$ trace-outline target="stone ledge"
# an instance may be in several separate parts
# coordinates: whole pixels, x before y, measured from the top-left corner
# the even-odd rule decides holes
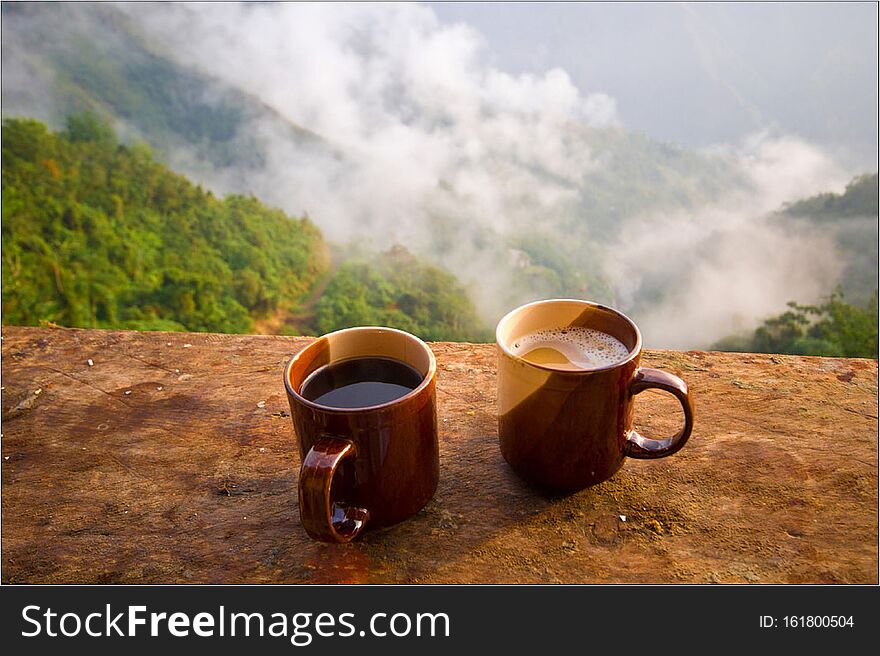
[[[296,491],[299,457],[281,382],[283,363],[311,338],[4,327],[3,332],[2,553],[3,583],[286,583],[460,583],[743,582],[878,583],[877,362],[870,360],[705,352],[645,351],[643,364],[669,370],[687,379],[696,400],[696,428],[690,443],[675,457],[654,461],[629,461],[610,482],[572,495],[554,497],[520,482],[499,455],[495,423],[495,356],[492,344],[436,343],[442,479],[434,500],[414,518],[397,526],[367,533],[356,544],[332,545],[310,541],[297,520]],[[680,419],[676,401],[650,391],[638,397],[635,422],[646,435],[670,433]]]

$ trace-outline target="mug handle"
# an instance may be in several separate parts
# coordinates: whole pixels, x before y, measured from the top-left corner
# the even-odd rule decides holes
[[[629,385],[629,393],[634,396],[648,389],[658,389],[671,393],[680,401],[684,414],[684,426],[676,435],[663,439],[653,439],[644,437],[634,430],[630,431],[625,447],[625,456],[638,459],[653,459],[672,455],[683,447],[691,435],[693,424],[694,407],[686,382],[674,375],[654,368],[638,368]]]
[[[300,473],[298,490],[301,521],[308,534],[313,538],[321,541],[342,543],[349,542],[361,532],[369,518],[368,509],[332,503],[330,495],[333,479],[339,465],[343,459],[357,456],[357,448],[354,442],[338,437],[323,434],[311,448],[303,461]]]

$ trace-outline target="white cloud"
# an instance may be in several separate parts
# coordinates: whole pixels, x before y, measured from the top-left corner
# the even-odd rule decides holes
[[[430,8],[412,4],[209,4],[122,6],[185,61],[255,96],[289,120],[323,136],[345,157],[292,145],[266,125],[250,126],[263,135],[269,162],[260,172],[200,171],[220,191],[245,187],[266,201],[296,213],[306,210],[331,240],[365,240],[380,248],[399,241],[418,251],[434,245],[442,222],[443,237],[454,245],[440,258],[470,288],[487,323],[500,317],[510,296],[509,257],[501,238],[538,226],[564,244],[572,239],[559,228],[559,217],[573,218],[583,179],[600,166],[587,146],[583,128],[619,125],[615,99],[601,92],[585,94],[574,85],[567,72],[556,67],[541,74],[514,75],[491,66],[483,37],[466,23],[442,24]],[[594,263],[611,282],[621,309],[635,309],[648,343],[657,346],[704,346],[738,328],[753,327],[761,318],[781,310],[788,299],[811,300],[829,288],[841,273],[829,238],[765,218],[786,201],[821,191],[842,189],[847,177],[822,151],[798,139],[762,133],[737,146],[715,149],[738,165],[751,189],[734,189],[716,204],[696,210],[627,218],[605,248],[606,261]],[[171,154],[186,171],[198,169],[190,154]],[[647,291],[660,280],[659,299],[649,302]]]
[[[667,216],[647,215],[626,223],[610,253],[626,253],[624,266],[617,255],[605,262],[604,269],[613,283],[621,305],[640,307],[638,318],[649,345],[678,348],[704,347],[733,332],[754,329],[764,317],[780,313],[788,301],[812,302],[833,288],[843,271],[843,262],[831,235],[772,213],[786,201],[811,195],[822,189],[842,191],[848,178],[823,151],[793,137],[770,139],[764,134],[748,138],[738,149],[729,149],[752,186],[748,191],[733,191],[719,203],[691,211],[680,211]],[[646,300],[647,289],[660,287],[659,299]]]

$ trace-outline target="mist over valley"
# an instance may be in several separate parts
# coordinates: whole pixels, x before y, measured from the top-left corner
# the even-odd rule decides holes
[[[2,9],[2,107],[5,120],[35,119],[62,133],[54,138],[15,123],[15,144],[50,144],[65,156],[30,159],[27,147],[7,152],[10,123],[4,124],[4,322],[68,321],[80,325],[127,326],[197,330],[318,333],[357,323],[385,322],[432,339],[491,340],[491,327],[509,308],[538,298],[575,297],[607,303],[624,311],[640,325],[648,347],[707,348],[749,336],[793,301],[820,306],[837,290],[855,307],[877,304],[877,169],[775,124],[762,125],[733,141],[691,147],[655,139],[628,127],[618,100],[602,88],[580,88],[564,68],[512,73],[501,67],[486,38],[468,22],[442,20],[442,12],[424,5],[132,4],[6,3]],[[59,301],[49,260],[25,257],[34,244],[21,236],[29,218],[17,212],[12,194],[30,185],[30,167],[52,158],[82,171],[95,126],[70,124],[70,117],[97,117],[116,134],[100,151],[102,177],[113,178],[114,157],[165,180],[162,164],[193,183],[158,201],[153,188],[129,195],[108,188],[105,199],[89,196],[80,179],[57,199],[76,197],[77,207],[103,207],[109,233],[136,224],[140,240],[177,227],[144,221],[135,206],[166,216],[178,207],[215,217],[191,223],[223,264],[204,267],[218,304],[225,294],[238,305],[216,312],[193,296],[189,319],[176,311],[186,296],[160,297],[161,280],[141,280],[138,292],[113,293],[114,308],[149,299],[154,312],[111,316],[97,306],[71,315],[69,306],[86,300]],[[261,246],[233,217],[255,198],[253,230],[271,220],[273,246]],[[298,265],[280,250],[282,226],[272,208],[279,208],[307,239],[293,238]],[[26,310],[9,293],[37,290],[54,299]],[[157,252],[150,265],[166,273],[187,266]],[[133,278],[136,264],[120,264],[111,288]],[[25,280],[22,257],[45,272]],[[114,224],[112,194],[128,203]],[[277,248],[271,266],[260,262],[259,250]],[[211,236],[212,220],[238,237]],[[137,160],[140,145],[147,145],[156,163]],[[134,155],[113,155],[116,138]],[[86,227],[65,223],[70,239]],[[219,320],[224,311],[240,318],[232,325]],[[39,211],[39,197],[22,206]]]

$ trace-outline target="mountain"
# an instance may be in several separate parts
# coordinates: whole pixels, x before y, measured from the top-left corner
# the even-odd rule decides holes
[[[839,258],[845,263],[839,286],[820,302],[806,305],[792,300],[784,312],[766,319],[753,333],[730,335],[711,346],[716,350],[876,358],[878,354],[878,214],[878,173],[855,177],[841,194],[825,193],[786,204],[772,219],[782,221],[791,220],[812,226],[830,235],[839,252]]]
[[[155,161],[146,146],[119,146],[109,128],[90,114],[72,119],[65,134],[50,133],[43,124],[30,120],[6,120],[3,125],[2,162],[3,316],[5,323],[33,325],[45,320],[68,326],[234,332],[248,332],[255,317],[272,311],[281,300],[302,296],[328,267],[327,248],[317,228],[308,219],[292,219],[280,211],[267,208],[253,198],[234,195],[221,200]]]
[[[615,126],[599,127],[573,123],[564,127],[564,157],[577,165],[573,170],[523,159],[517,149],[525,137],[514,135],[511,147],[485,142],[491,148],[499,147],[463,174],[460,166],[437,172],[437,181],[414,193],[392,175],[381,177],[379,190],[369,181],[388,153],[365,152],[338,142],[336,133],[319,134],[293,122],[255,96],[190,63],[182,63],[163,36],[133,19],[139,10],[94,3],[9,3],[3,5],[3,116],[37,116],[58,129],[69,114],[88,109],[111,121],[123,141],[144,140],[162,161],[219,194],[252,194],[291,213],[307,213],[335,241],[368,240],[382,250],[401,243],[417,256],[452,271],[470,291],[485,323],[491,324],[510,306],[544,296],[578,295],[608,302],[615,300],[607,274],[596,266],[606,245],[613,240],[623,222],[642,213],[698,207],[748,183],[730,160],[633,134]],[[415,117],[405,129],[426,130],[428,138],[445,128],[442,122],[425,126]],[[387,199],[404,194],[416,195],[394,208],[401,216],[388,216]],[[177,14],[188,12],[187,6],[175,6]],[[561,198],[548,209],[547,198]],[[538,136],[538,156],[544,157]]]
[[[60,130],[84,108],[111,124],[125,149],[144,152],[214,195],[258,199],[262,207],[277,207],[288,216],[308,216],[330,252],[329,263],[297,292],[279,292],[265,308],[239,303],[245,313],[227,329],[311,333],[358,320],[395,322],[444,339],[486,339],[485,329],[515,305],[541,298],[574,296],[616,305],[640,324],[650,346],[701,348],[736,330],[750,330],[792,298],[810,304],[833,292],[841,269],[846,300],[865,304],[876,286],[876,219],[853,215],[845,220],[826,220],[799,203],[772,213],[784,199],[839,185],[846,176],[826,154],[793,138],[761,139],[741,147],[696,150],[659,141],[594,117],[590,103],[602,94],[582,95],[559,70],[520,78],[490,67],[455,40],[437,55],[452,67],[449,79],[430,67],[416,77],[403,35],[443,36],[451,26],[432,25],[423,6],[311,9],[292,4],[210,5],[189,4],[7,3],[2,6],[3,117],[33,116]],[[468,303],[452,303],[454,317],[445,315],[446,289]],[[465,95],[458,99],[442,93],[448,81]],[[218,257],[225,258],[222,245],[212,244]]]
[[[789,203],[784,206],[783,213],[789,216],[807,218],[817,222],[836,222],[842,220],[857,218],[876,218],[878,214],[878,173],[857,176],[847,186],[843,194],[827,193]]]
[[[779,214],[831,234],[845,266],[840,283],[840,289],[851,302],[862,304],[869,302],[878,286],[878,213],[878,173],[857,176],[847,186],[843,194],[825,193],[787,204]]]
[[[260,141],[246,127],[255,121],[266,122],[282,137],[305,148],[325,148],[322,138],[286,120],[258,100],[203,73],[177,64],[136,27],[132,19],[113,5],[100,3],[3,3],[2,57],[8,78],[3,83],[3,115],[23,115],[41,118],[51,126],[62,127],[68,115],[90,110],[113,124],[116,130],[127,139],[141,138],[161,154],[184,148],[191,150],[196,159],[212,162],[214,166],[260,168],[266,160]]]
[[[387,266],[367,262],[353,272],[350,264],[335,270],[327,243],[310,219],[291,217],[248,196],[235,195],[219,198],[155,161],[146,145],[119,145],[111,129],[92,114],[72,115],[64,133],[53,133],[36,120],[8,119],[3,122],[2,157],[2,304],[4,324],[29,325],[51,322],[65,326],[242,333],[272,324],[277,332],[325,332],[350,325],[377,323],[413,330],[435,339],[478,339],[485,334],[472,305],[454,277],[400,250],[386,256]],[[381,295],[361,307],[350,292],[351,285]]]

